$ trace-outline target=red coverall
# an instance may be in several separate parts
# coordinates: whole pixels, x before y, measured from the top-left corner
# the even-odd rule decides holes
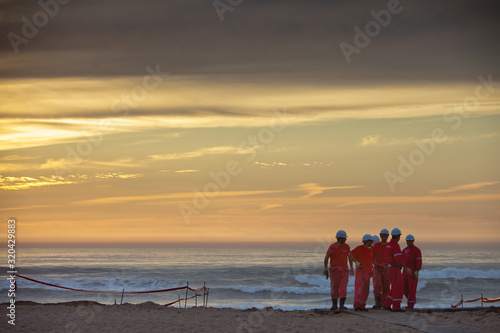
[[[390,284],[390,291],[382,305],[385,307],[391,307],[392,304],[392,310],[397,310],[402,309],[400,305],[402,301],[403,293],[403,282],[402,277],[401,268],[403,264],[403,259],[399,243],[392,239],[386,246],[386,260],[389,268],[388,269],[387,274]]]
[[[355,259],[362,264],[361,268],[359,267],[356,268],[355,285],[354,308],[358,306],[362,308],[366,308],[366,301],[368,297],[369,293],[370,280],[372,273],[372,254],[370,248],[365,247],[364,245],[360,245],[353,250],[351,252]]]
[[[411,248],[408,247],[403,250],[403,256],[404,262],[407,267],[411,269],[411,275],[403,271],[404,294],[407,299],[407,303],[408,307],[413,308],[416,302],[416,295],[418,280],[413,277],[413,273],[417,270],[420,270],[422,266],[422,257],[420,249],[416,246],[412,246]]]
[[[347,297],[347,287],[349,275],[349,271],[347,263],[347,256],[350,251],[349,245],[345,243],[341,245],[337,243],[332,243],[327,252],[330,258],[330,262],[329,273],[331,281],[331,295],[332,299],[345,298]]]
[[[385,250],[386,246],[380,242],[371,247],[374,268],[373,269],[373,278],[374,298],[380,297],[381,302],[384,302],[388,293],[389,293],[390,285],[385,268],[387,264],[385,257]]]

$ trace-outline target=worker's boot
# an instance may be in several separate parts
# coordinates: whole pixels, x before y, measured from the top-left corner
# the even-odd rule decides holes
[[[332,298],[332,305],[331,310],[337,310],[338,308],[337,303],[337,299]]]
[[[380,309],[382,308],[381,301],[381,296],[377,296],[375,300],[376,302],[374,306],[373,305],[373,309]]]
[[[340,310],[344,310],[348,309],[344,306],[346,299],[347,298],[340,298],[340,302],[339,307]]]

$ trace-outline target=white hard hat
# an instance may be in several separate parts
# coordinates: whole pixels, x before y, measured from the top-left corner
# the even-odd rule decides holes
[[[345,231],[343,230],[339,230],[338,232],[337,230],[336,237],[337,238],[347,238],[347,235]]]
[[[375,243],[381,242],[380,241],[380,240],[379,236],[375,235],[373,235],[372,238],[374,242]]]
[[[362,242],[371,241],[373,241],[373,239],[372,235],[368,234],[365,234],[362,239]]]
[[[413,235],[412,234],[408,234],[406,237],[406,240],[409,241],[414,241],[415,239]]]
[[[391,231],[391,235],[393,236],[397,236],[402,234],[400,229],[399,228],[395,228]]]
[[[388,230],[384,228],[384,230],[383,228],[380,232],[381,235],[389,235],[389,231]]]

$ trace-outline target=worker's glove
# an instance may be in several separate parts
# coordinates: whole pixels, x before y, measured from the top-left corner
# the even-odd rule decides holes
[[[413,277],[416,279],[418,279],[419,275],[419,271],[418,270],[414,272]]]
[[[327,280],[329,277],[329,273],[328,269],[325,268],[323,271],[323,273],[326,277]]]
[[[356,267],[361,268],[362,267],[362,263],[358,262],[356,263]]]
[[[408,275],[412,275],[411,269],[407,267],[406,266],[405,270]]]
[[[349,275],[350,274],[352,277],[354,274],[354,269],[352,268],[351,267]]]

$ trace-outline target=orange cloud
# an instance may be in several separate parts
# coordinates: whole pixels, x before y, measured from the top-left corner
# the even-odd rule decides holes
[[[500,183],[500,181],[494,181],[490,182],[484,182],[474,183],[456,186],[453,187],[448,189],[434,190],[430,192],[432,193],[441,194],[446,193],[450,193],[460,191],[479,189],[483,187],[494,185]]]

